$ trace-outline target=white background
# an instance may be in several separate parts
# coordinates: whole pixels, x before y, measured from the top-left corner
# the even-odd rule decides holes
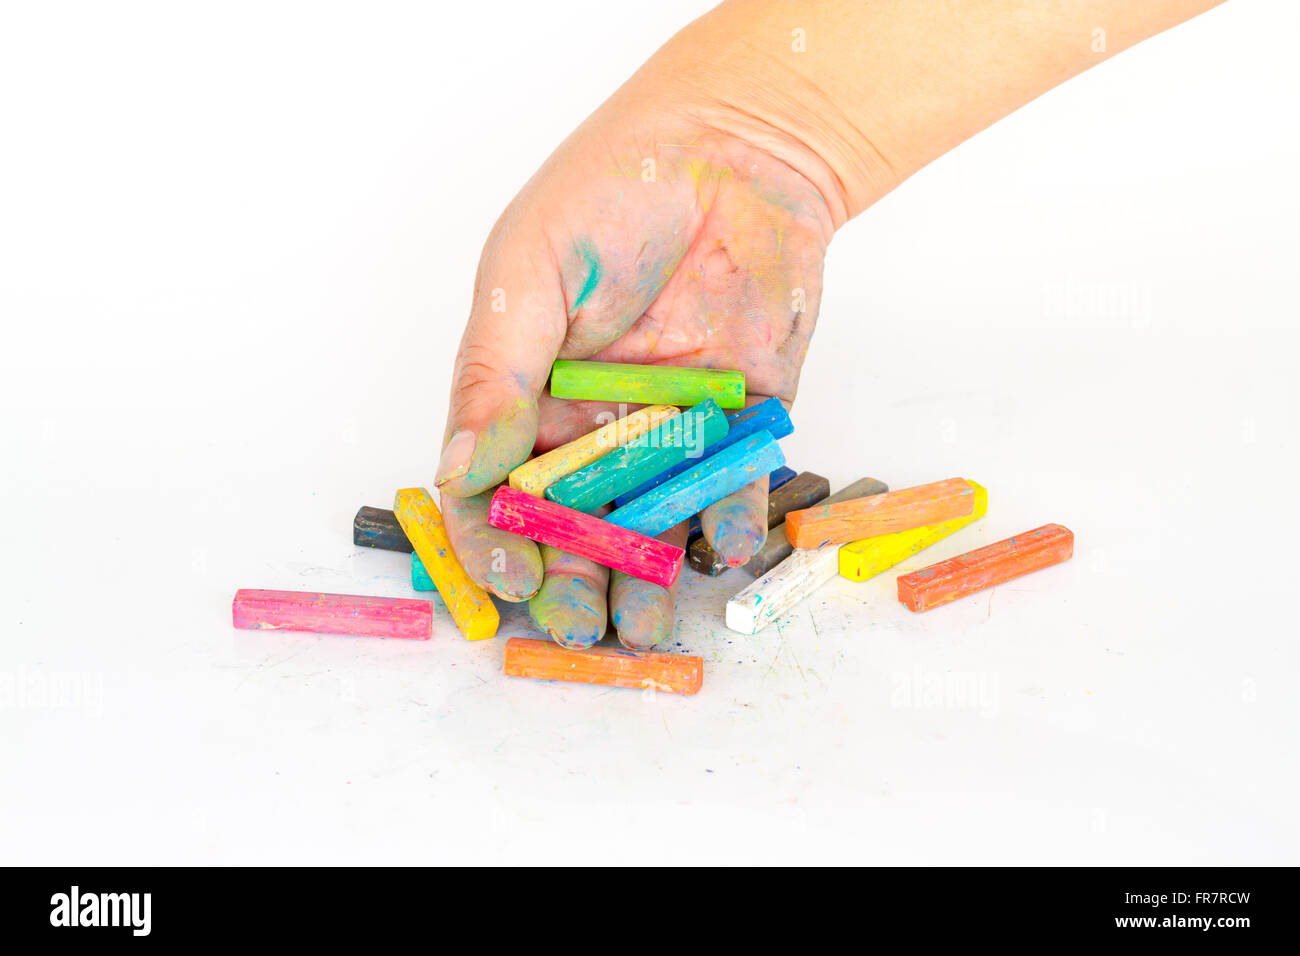
[[[501,640],[465,643],[439,606],[434,639],[421,643],[233,631],[229,601],[239,586],[409,595],[406,556],[353,547],[349,524],[358,505],[390,506],[394,488],[432,482],[454,344],[467,311],[477,251],[496,214],[554,145],[703,3],[620,4],[569,1],[543,4],[5,4],[0,19],[0,298],[4,545],[0,553],[0,857],[6,863],[449,862],[1295,863],[1297,407],[1297,7],[1281,3],[1228,4],[1065,85],[934,164],[843,231],[830,249],[824,305],[785,450],[790,463],[842,483],[869,473],[897,488],[959,474],[983,482],[992,496],[987,518],[900,567],[906,571],[1053,520],[1076,531],[1074,561],[922,616],[901,608],[890,572],[862,585],[838,579],[772,629],[744,638],[722,627],[722,604],[750,578],[687,576],[676,641],[706,659],[705,688],[692,699],[502,677]],[[510,610],[501,634],[530,634],[526,613]]]

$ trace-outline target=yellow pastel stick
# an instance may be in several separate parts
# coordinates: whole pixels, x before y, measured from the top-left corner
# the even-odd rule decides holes
[[[499,625],[499,614],[489,595],[470,579],[455,556],[446,531],[441,513],[425,488],[410,488],[397,491],[393,510],[398,521],[458,627],[469,641],[494,637]]]
[[[679,408],[669,405],[654,405],[641,409],[522,464],[509,473],[508,480],[512,488],[540,497],[548,486],[595,461],[619,447],[629,443],[654,427],[680,414]]]
[[[973,509],[970,515],[916,528],[858,540],[844,545],[839,550],[839,575],[854,581],[866,580],[897,564],[983,516],[987,512],[988,499],[987,490],[974,481],[968,481],[974,491]]]

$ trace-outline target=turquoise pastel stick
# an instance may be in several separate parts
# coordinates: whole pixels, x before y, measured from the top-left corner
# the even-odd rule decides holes
[[[768,431],[773,438],[780,439],[792,433],[793,426],[788,414],[778,398],[770,398],[748,408],[727,414],[728,429],[725,435],[715,444],[703,450],[706,456],[711,456],[731,445],[761,431]],[[691,467],[695,462],[689,459],[670,467],[660,474],[621,494],[615,500],[615,506],[621,507],[645,494],[652,488],[667,481]]]
[[[707,458],[607,516],[608,522],[651,537],[655,536],[784,464],[783,454],[770,432],[762,431]]]
[[[412,551],[411,558],[411,568],[412,588],[417,591],[437,591],[435,584],[417,554]]]
[[[546,488],[544,496],[562,505],[588,513],[612,501],[618,496],[680,463],[699,461],[709,447],[723,438],[728,430],[727,416],[713,400],[707,400],[678,416],[674,417]]]

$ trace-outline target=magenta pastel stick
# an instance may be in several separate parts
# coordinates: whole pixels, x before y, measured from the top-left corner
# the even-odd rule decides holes
[[[239,589],[233,601],[233,623],[236,628],[255,630],[289,630],[331,634],[428,640],[431,635],[433,609],[431,602],[426,600],[292,591]]]
[[[489,525],[517,534],[668,588],[676,581],[684,560],[684,549],[611,524],[601,519],[503,485],[494,493],[489,510]]]

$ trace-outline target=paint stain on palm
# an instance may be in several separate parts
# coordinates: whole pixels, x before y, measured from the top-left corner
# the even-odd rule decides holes
[[[590,297],[599,284],[602,274],[601,260],[598,253],[588,240],[578,244],[577,252],[586,271],[583,284],[574,299],[570,312],[571,319]]]

